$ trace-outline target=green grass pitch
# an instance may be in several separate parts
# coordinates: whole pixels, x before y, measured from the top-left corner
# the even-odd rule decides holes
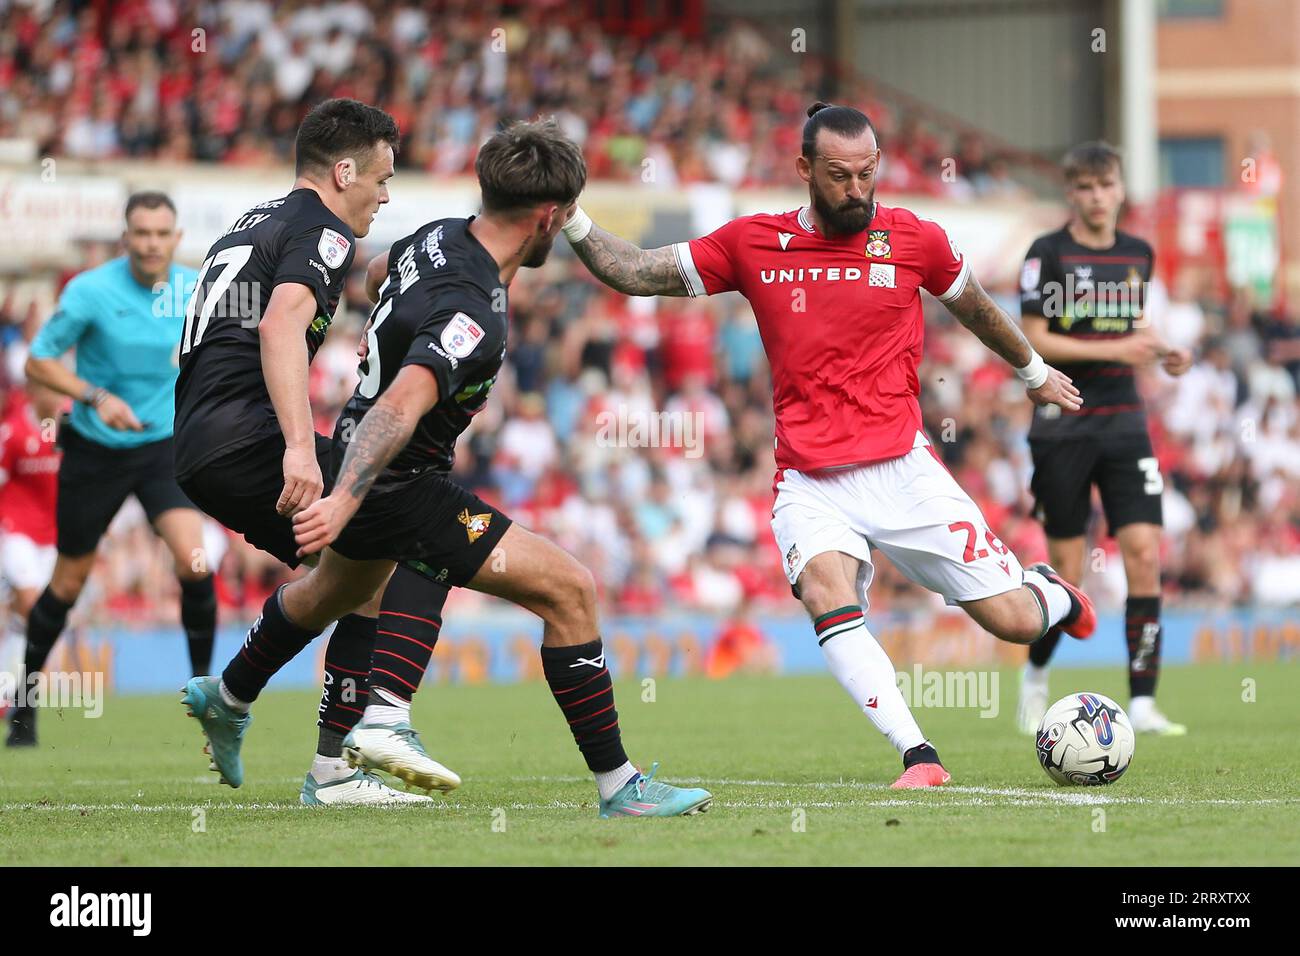
[[[912,865],[1162,865],[1293,864],[1300,858],[1300,672],[1294,663],[1249,663],[1168,669],[1160,695],[1167,712],[1192,727],[1186,739],[1139,738],[1135,761],[1121,781],[1106,788],[1058,788],[1037,766],[1031,741],[1013,732],[1016,674],[1001,672],[1000,716],[982,720],[975,709],[917,708],[917,715],[954,777],[941,791],[899,793],[887,790],[900,762],[828,676],[657,681],[653,702],[644,702],[638,681],[619,682],[619,705],[625,745],[636,762],[661,761],[660,775],[669,782],[701,781],[717,798],[707,815],[665,820],[597,820],[594,787],[544,685],[427,686],[416,701],[416,722],[431,753],[462,774],[465,786],[433,805],[395,809],[310,810],[297,806],[297,793],[314,748],[316,697],[306,692],[270,693],[259,702],[245,749],[247,783],[238,792],[217,785],[200,751],[202,736],[174,697],[109,698],[101,719],[42,712],[40,749],[0,752],[0,856],[6,865],[715,864]],[[1056,671],[1052,698],[1085,688],[1126,700],[1122,669]],[[1246,680],[1253,681],[1255,701],[1242,700]]]

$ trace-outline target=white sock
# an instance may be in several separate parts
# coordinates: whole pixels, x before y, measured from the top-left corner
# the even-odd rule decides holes
[[[411,702],[403,699],[383,688],[371,688],[371,701],[364,710],[362,721],[369,723],[391,726],[410,721],[410,710]],[[372,702],[377,698],[385,703],[378,704]]]
[[[223,680],[220,681],[219,690],[222,701],[230,708],[242,713],[248,713],[251,708],[251,703],[243,701],[236,697],[231,693]]]
[[[1070,594],[1064,587],[1049,580],[1039,572],[1031,570],[1024,570],[1023,575],[1024,584],[1038,589],[1047,604],[1048,619],[1047,628],[1051,627],[1058,623],[1069,614],[1072,606]]]
[[[831,672],[865,715],[901,754],[926,741],[898,688],[895,669],[887,655],[866,627],[859,610],[857,616],[819,631],[822,651]]]
[[[1023,672],[1023,682],[1028,685],[1045,688],[1048,684],[1049,665],[1040,667],[1031,662],[1027,662]]]
[[[355,772],[343,757],[332,757],[316,754],[310,771],[312,776],[319,785],[329,783],[352,776]]]
[[[617,793],[632,779],[639,774],[638,769],[628,761],[622,766],[611,771],[594,773],[595,778],[602,800],[607,800]]]
[[[1132,696],[1129,704],[1128,713],[1131,721],[1139,723],[1144,722],[1149,719],[1155,708],[1154,697],[1149,695]]]

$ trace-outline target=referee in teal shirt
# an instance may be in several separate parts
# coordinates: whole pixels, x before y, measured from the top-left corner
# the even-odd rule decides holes
[[[188,639],[191,667],[195,675],[208,673],[217,615],[212,575],[203,556],[202,516],[175,483],[172,444],[174,392],[185,309],[196,278],[196,270],[172,262],[180,238],[173,201],[161,192],[138,192],[129,198],[125,208],[124,255],[74,277],[63,289],[56,312],[33,340],[26,366],[27,377],[75,399],[74,410],[59,435],[63,456],[58,478],[57,559],[52,578],[27,618],[26,675],[40,672],[89,576],[100,539],[129,494],[137,497],[154,529],[172,551],[181,590],[181,620]],[[35,745],[35,709],[15,709],[7,740],[9,746]],[[76,349],[76,373],[59,361],[69,349]]]

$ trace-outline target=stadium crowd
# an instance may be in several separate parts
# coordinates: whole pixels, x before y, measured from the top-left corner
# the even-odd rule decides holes
[[[774,58],[760,33],[741,22],[700,41],[666,33],[641,40],[611,37],[578,22],[563,4],[444,3],[436,22],[416,4],[127,1],[106,18],[104,4],[0,4],[0,137],[30,138],[44,155],[258,164],[286,163],[304,105],[338,94],[386,104],[405,131],[398,164],[448,175],[469,171],[477,145],[501,118],[551,112],[584,147],[593,177],[635,179],[661,189],[704,180],[745,187],[786,180],[806,99],[824,69],[815,58]],[[630,300],[598,286],[561,244],[546,269],[521,275],[512,288],[511,345],[507,368],[457,453],[457,477],[524,523],[554,538],[596,572],[606,610],[642,614],[678,608],[731,612],[793,607],[770,530],[773,421],[767,367],[752,314],[742,298]],[[1257,307],[1246,293],[1218,300],[1206,275],[1186,271],[1150,311],[1170,342],[1197,350],[1195,369],[1176,381],[1155,370],[1142,376],[1164,475],[1166,591],[1184,605],[1284,604],[1300,601],[1300,323]],[[1029,404],[1007,369],[929,299],[922,395],[927,428],[949,467],[1023,562],[1046,558],[1045,542],[1027,491]],[[925,192],[955,198],[1019,195],[1004,160],[989,154],[977,136],[943,137],[863,89],[853,95],[873,115],[889,153],[878,184],[882,196]],[[130,506],[117,518],[76,615],[84,621],[175,621],[175,585],[167,556]],[[328,433],[356,381],[356,347],[368,306],[357,274],[311,375],[318,430]],[[218,568],[223,620],[249,618],[286,571],[272,559],[212,526],[207,553]],[[18,381],[26,348],[46,314],[0,297],[0,337],[8,382]],[[1123,605],[1123,574],[1117,551],[1099,523],[1089,585],[1104,607]],[[938,599],[907,583],[881,558],[871,599],[877,610]],[[116,253],[102,243],[88,243],[83,269]],[[1011,314],[1019,312],[1014,288],[993,289]],[[939,175],[943,155],[956,155],[958,176]],[[485,600],[463,591],[453,607]]]
[[[791,600],[768,526],[774,470],[769,378],[756,326],[745,300],[732,294],[711,299],[628,299],[604,289],[563,249],[543,270],[522,274],[512,289],[512,347],[492,397],[459,446],[457,477],[528,526],[552,536],[595,571],[607,611],[652,614],[677,608],[722,612],[789,607]],[[1196,349],[1199,358],[1191,373],[1176,381],[1153,369],[1141,377],[1165,485],[1165,592],[1183,605],[1289,604],[1300,599],[1300,452],[1300,324],[1253,309],[1245,292],[1224,303],[1198,297],[1193,275],[1183,274],[1172,295],[1155,297],[1153,319],[1170,341]],[[1025,562],[1046,558],[1045,541],[1028,493],[1030,405],[1006,367],[928,298],[927,343],[921,378],[926,427],[949,468],[980,505],[994,530]],[[175,590],[168,557],[130,506],[115,523],[80,612],[86,617],[147,622],[175,613],[155,597]],[[311,372],[318,430],[328,433],[356,382],[356,350],[367,309],[358,274]],[[212,527],[208,549],[219,570],[219,594],[227,613],[250,616],[287,572],[271,558]],[[1103,606],[1121,607],[1125,591],[1121,563],[1098,512],[1088,586]],[[880,557],[871,603],[879,611],[938,599],[909,583]],[[14,376],[42,315],[14,315],[0,302],[6,368]],[[992,291],[1014,315],[1014,289]],[[93,244],[87,266],[112,253],[104,244]],[[455,606],[473,606],[485,599],[465,592]]]
[[[672,30],[643,39],[612,36],[564,2],[499,3],[455,0],[434,4],[367,2],[273,3],[262,0],[125,0],[111,4],[57,2],[0,5],[0,137],[34,141],[40,155],[87,159],[138,158],[260,166],[289,162],[296,126],[309,105],[335,95],[383,103],[404,132],[398,167],[450,175],[470,172],[478,146],[501,120],[552,113],[586,154],[593,177],[641,181],[666,189],[702,181],[743,187],[785,182],[810,90],[823,88],[828,63],[817,56],[775,56],[770,42],[753,26],[738,20],[696,39]],[[956,197],[1021,195],[1006,158],[991,152],[977,134],[948,135],[890,104],[864,83],[851,98],[869,112],[890,149],[880,175],[882,189]]]

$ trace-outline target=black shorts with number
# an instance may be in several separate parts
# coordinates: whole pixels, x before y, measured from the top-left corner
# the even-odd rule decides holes
[[[299,565],[291,518],[277,513],[276,506],[284,487],[283,459],[286,448],[281,435],[276,436],[234,450],[202,465],[194,474],[179,479],[180,486],[201,510],[230,529],[243,535],[254,546],[272,555],[293,569]],[[318,434],[315,438],[316,454],[324,482],[323,494],[328,494],[333,485],[332,440]]]
[[[429,471],[398,486],[372,488],[359,509],[332,547],[345,557],[355,560],[389,559],[397,561],[435,581],[451,586],[465,586],[485,563],[512,522],[507,516],[442,474]]]
[[[171,438],[129,448],[111,448],[85,437],[66,424],[58,433],[63,455],[58,474],[56,515],[58,552],[73,558],[92,553],[129,495],[136,496],[151,523],[164,512],[174,508],[194,508],[173,477],[173,446]]]
[[[1148,433],[1138,432],[1119,436],[1083,436],[1067,439],[1029,439],[1034,468],[1030,486],[1036,501],[1035,513],[1049,538],[1075,538],[1085,534],[1091,507],[1091,486],[1098,487],[1109,531],[1112,535],[1125,525],[1136,523],[1162,524],[1161,496],[1163,483]]]

